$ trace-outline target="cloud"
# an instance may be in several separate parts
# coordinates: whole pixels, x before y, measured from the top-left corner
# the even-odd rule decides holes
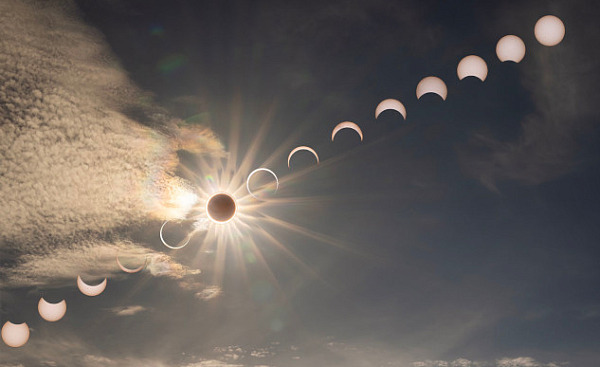
[[[4,286],[59,285],[79,274],[95,276],[116,274],[114,259],[116,250],[125,248],[152,255],[140,245],[113,242],[115,232],[159,218],[182,216],[190,207],[177,203],[193,194],[188,183],[174,174],[178,164],[177,150],[185,149],[197,154],[221,155],[223,151],[221,143],[208,128],[187,124],[170,116],[161,108],[140,102],[145,95],[132,84],[98,32],[81,21],[73,1],[39,1],[25,2],[14,0],[0,3],[0,61],[3,66],[0,74],[0,162],[0,255],[7,265],[2,267],[2,275],[8,279]],[[190,273],[183,269],[174,269],[172,260],[163,257],[160,263],[169,263],[172,268],[158,275]],[[127,112],[133,109],[143,112],[143,121],[133,120]]]
[[[52,254],[40,253],[26,253],[20,255],[12,266],[5,266],[0,269],[0,274],[4,278],[3,287],[10,288],[38,286],[51,287],[75,286],[75,280],[78,274],[87,280],[105,278],[118,279],[127,275],[117,266],[116,257],[119,253],[148,258],[148,264],[145,270],[155,277],[167,277],[175,279],[179,279],[200,274],[200,269],[191,269],[179,263],[168,255],[153,251],[130,241],[106,241],[90,239],[90,240],[76,242],[69,245],[56,248]]]
[[[230,347],[216,348],[219,356],[207,357],[193,356],[177,357],[173,360],[161,358],[142,356],[136,354],[128,355],[122,355],[112,352],[99,350],[95,340],[93,344],[87,344],[79,338],[74,336],[61,335],[50,338],[31,338],[27,345],[27,354],[23,354],[24,350],[10,349],[2,355],[4,360],[0,367],[41,366],[71,366],[94,367],[214,367],[268,366],[264,364],[252,363],[248,364],[235,361],[246,357],[247,351],[239,347]]]
[[[236,364],[232,364],[225,362],[224,362],[217,360],[206,360],[202,361],[189,364],[186,365],[181,367],[244,367],[244,365]]]
[[[78,274],[87,279],[95,279],[110,276],[116,276],[122,273],[116,264],[116,256],[120,251],[144,255],[152,254],[150,251],[130,242],[120,242],[114,243],[95,240],[89,240],[57,248],[52,255],[44,253],[29,253],[21,254],[12,266],[2,268],[0,272],[5,280],[4,287],[14,288],[36,286],[56,286],[75,285],[75,279]]]
[[[113,313],[117,316],[131,316],[141,312],[144,311],[148,310],[147,308],[140,305],[129,305],[131,306],[127,306],[115,307],[108,310]]]
[[[79,338],[62,335],[52,338],[32,338],[29,343],[27,355],[25,359],[20,350],[11,349],[6,353],[3,367],[17,367],[20,363],[24,365],[43,365],[97,367],[103,366],[136,367],[146,366],[155,367],[209,367],[282,366],[290,365],[291,361],[302,361],[304,366],[360,366],[435,367],[556,367],[570,365],[566,362],[541,362],[531,357],[508,357],[495,360],[474,361],[464,358],[459,358],[452,360],[428,360],[409,362],[394,348],[382,349],[362,344],[349,344],[341,342],[316,343],[311,339],[309,343],[300,348],[294,347],[284,343],[274,342],[262,347],[243,347],[235,345],[214,348],[212,352],[206,351],[198,355],[186,354],[172,358],[161,358],[151,357],[135,355],[120,355],[116,353],[106,354],[113,349],[103,352],[98,350],[96,345],[86,344]]]
[[[94,355],[90,355],[83,356],[82,362],[83,367],[111,367],[109,366],[122,367],[168,367],[164,363],[160,361],[140,358],[110,358],[102,356]]]
[[[116,357],[104,355],[103,353],[98,351],[96,346],[86,344],[77,337],[61,335],[50,338],[31,338],[26,346],[27,352],[23,354],[24,349],[10,349],[5,354],[3,349],[2,357],[6,362],[0,367],[17,366],[70,366],[93,367],[167,367],[178,367],[180,364],[169,364],[159,360],[141,357],[125,356]]]
[[[213,299],[214,299],[220,296],[222,292],[222,289],[218,286],[213,286],[215,285],[211,286],[208,286],[200,291],[195,293],[195,297],[196,297],[202,300],[207,301]]]
[[[453,361],[435,360],[418,361],[410,364],[414,367],[556,367],[566,365],[566,363],[558,363],[554,362],[544,363],[537,361],[530,357],[518,357],[514,358],[504,358],[494,361],[473,361],[463,358],[459,358]]]
[[[197,269],[191,269],[185,266],[174,261],[170,256],[163,254],[155,254],[151,258],[147,268],[150,273],[155,276],[164,276],[176,279],[181,279],[189,275],[197,275],[201,273],[201,270]]]
[[[553,362],[547,363],[541,363],[530,357],[518,357],[516,358],[502,358],[496,362],[497,367],[555,367],[561,365],[565,365],[562,363],[557,363]]]
[[[590,42],[600,39],[600,31],[590,26],[595,20],[579,11],[574,16],[574,8],[563,5],[555,13],[567,21],[567,35],[559,46],[548,48],[535,44],[528,49],[527,60],[519,65],[524,86],[530,91],[535,110],[523,119],[519,136],[511,141],[500,141],[489,133],[477,132],[472,134],[470,143],[460,149],[461,162],[466,173],[478,179],[490,189],[495,190],[497,181],[511,180],[528,185],[535,185],[560,177],[578,167],[582,162],[578,161],[578,154],[585,145],[585,136],[592,131],[599,116],[595,102],[600,96],[596,86],[599,81],[594,62],[600,55],[598,51],[589,47]],[[498,18],[504,20],[498,26],[504,32],[510,28],[514,33],[522,29],[522,34],[530,34],[534,23],[542,14],[538,6],[527,7],[524,3],[515,3],[499,13]],[[577,34],[586,34],[578,38]]]

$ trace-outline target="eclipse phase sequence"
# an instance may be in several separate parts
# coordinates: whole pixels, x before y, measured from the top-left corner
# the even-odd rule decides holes
[[[560,44],[564,38],[566,32],[564,24],[561,19],[553,15],[547,15],[540,18],[535,24],[534,31],[535,38],[540,44],[550,47]],[[210,220],[218,224],[226,224],[235,217],[238,207],[235,199],[232,195],[225,193],[218,193],[211,196],[206,203],[206,213]],[[496,45],[496,55],[501,62],[511,61],[517,63],[522,61],[526,53],[526,46],[522,39],[515,35],[510,34],[501,38]],[[477,55],[469,55],[461,59],[457,67],[457,73],[459,80],[472,76],[484,82],[488,74],[487,62]],[[7,346],[15,348],[21,347],[26,344],[30,337],[30,329],[27,323],[15,324],[7,320],[2,327],[1,338]],[[45,321],[54,322],[61,320],[65,315],[67,310],[67,303],[64,299],[56,303],[47,302],[42,296],[38,303],[38,313]],[[417,100],[427,93],[435,93],[445,101],[449,92],[443,80],[435,76],[429,76],[422,79],[416,87]],[[399,100],[390,98],[380,102],[375,109],[375,120],[379,117],[382,112],[388,110],[396,110],[406,121],[407,113],[406,108]],[[77,287],[85,296],[94,297],[100,295],[106,289],[107,283],[106,276],[99,284],[91,285],[84,282],[78,274],[77,279]],[[331,135],[332,143],[337,133],[343,129],[350,129],[356,132],[362,142],[364,133],[356,123],[349,121],[344,121],[335,126]],[[249,183],[252,176],[258,172],[267,172],[275,178],[276,185],[275,192],[279,187],[279,180],[276,174],[270,169],[262,167],[251,172],[248,177],[246,183],[249,194],[258,199],[251,189]],[[316,158],[316,164],[320,163],[318,154],[312,147],[302,145],[295,148],[290,152],[287,161],[289,169],[292,157],[297,153],[303,151],[311,153]],[[116,261],[119,268],[126,273],[136,273],[142,270],[147,266],[148,258],[146,257],[141,265],[132,269],[124,266],[117,253]],[[190,242],[190,236],[176,246],[169,245],[163,238],[163,229],[170,220],[166,220],[160,228],[160,239],[165,246],[174,250],[183,248]]]

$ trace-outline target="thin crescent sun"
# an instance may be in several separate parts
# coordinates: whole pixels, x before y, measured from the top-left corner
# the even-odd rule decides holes
[[[350,121],[343,121],[345,122],[340,122],[333,130],[332,132],[331,139],[333,142],[336,135],[340,130],[345,129],[351,129],[358,133],[358,136],[359,134],[361,142],[363,139],[363,135],[362,131],[359,126],[355,123]]]
[[[254,194],[250,188],[250,187],[249,183],[252,176],[256,173],[262,171],[269,173],[275,178],[276,182],[276,186],[275,191],[277,191],[279,187],[279,180],[276,174],[271,170],[267,168],[262,167],[254,170],[248,175],[246,182],[246,186],[249,194],[256,199],[258,199]]]
[[[148,259],[148,257],[146,256],[142,265],[136,268],[132,269],[125,267],[120,261],[119,256],[117,253],[116,260],[117,264],[122,271],[129,273],[136,273],[142,270],[146,267]]]
[[[288,169],[290,166],[290,161],[293,155],[297,152],[303,150],[311,152],[315,157],[318,165],[319,163],[319,157],[316,151],[313,149],[307,146],[298,146],[291,151],[288,157]]]
[[[164,226],[171,220],[166,220],[161,226],[159,233],[160,239],[163,244],[167,247],[171,249],[177,250],[182,248],[186,246],[190,241],[191,237],[189,236],[187,237],[185,242],[181,245],[177,246],[173,246],[167,243],[164,238],[163,236],[163,232]]]

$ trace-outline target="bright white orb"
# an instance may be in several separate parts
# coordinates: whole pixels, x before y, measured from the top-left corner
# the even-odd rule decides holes
[[[14,324],[8,321],[3,325],[1,332],[1,337],[5,344],[11,347],[16,348],[20,347],[26,344],[29,338],[30,334],[29,328],[26,323]]]
[[[534,29],[534,33],[536,38],[542,45],[549,46],[554,46],[560,43],[563,39],[565,35],[565,27],[562,21],[558,17],[551,15],[546,15],[537,21]]]
[[[475,55],[470,55],[463,58],[459,63],[457,69],[457,74],[460,80],[461,80],[469,76],[473,76],[479,79],[483,82],[486,78],[488,73],[488,69],[486,64],[484,60],[480,57]]]
[[[524,42],[518,37],[514,35],[506,35],[499,40],[497,44],[496,51],[499,60],[503,62],[508,61],[512,61],[518,63],[524,58],[526,50]]]

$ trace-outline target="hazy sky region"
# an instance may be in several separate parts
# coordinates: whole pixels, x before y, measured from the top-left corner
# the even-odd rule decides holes
[[[599,73],[600,9],[594,1],[316,1],[0,0],[0,235],[0,324],[26,322],[31,334],[26,344],[15,349],[0,342],[0,367],[75,366],[223,367],[227,366],[474,367],[594,367],[600,360],[600,185]],[[533,34],[536,21],[548,13],[561,18],[567,30],[563,41],[552,47],[541,45]],[[217,191],[232,194],[238,210],[230,223],[217,224],[207,216],[206,200]],[[496,55],[496,42],[510,33],[523,39],[527,50],[521,63],[501,62]],[[484,59],[489,71],[485,80],[457,77],[457,62],[472,53]],[[258,167],[267,168],[277,175],[280,185],[248,194],[246,178]],[[67,301],[66,315],[56,323],[42,320],[37,308],[41,297],[52,303]],[[416,99],[418,81],[433,74],[447,84],[447,99],[431,93]],[[391,109],[375,118],[375,107],[385,98],[399,99],[407,109],[406,119]],[[77,289],[77,276],[93,286],[108,278],[105,292],[90,298]],[[332,143],[332,129],[343,120],[358,124],[364,139],[348,128],[339,131]],[[306,151],[296,153],[287,167],[290,150],[305,145],[315,149],[320,161]],[[169,249],[160,240],[174,244],[190,240],[182,249]],[[253,187],[273,177],[261,170]],[[117,258],[128,268],[143,267],[134,274],[119,269]]]

